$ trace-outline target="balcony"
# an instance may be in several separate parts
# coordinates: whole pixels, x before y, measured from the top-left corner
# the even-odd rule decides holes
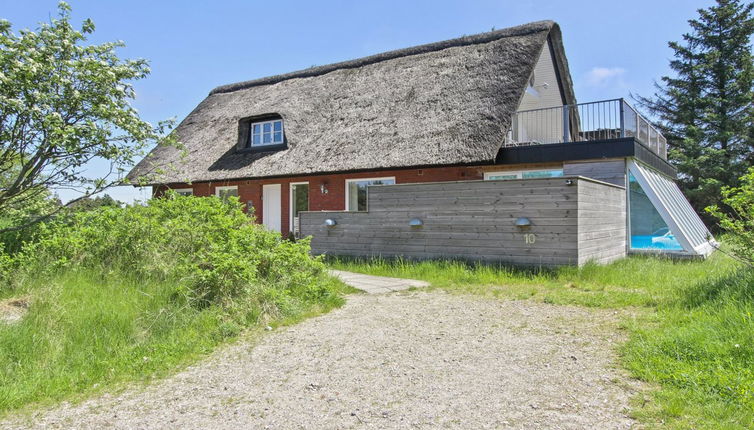
[[[510,147],[596,141],[633,137],[664,160],[667,160],[667,141],[657,128],[636,111],[632,106],[623,99],[614,99],[601,101],[515,112],[512,119],[512,126],[505,143],[505,147]]]

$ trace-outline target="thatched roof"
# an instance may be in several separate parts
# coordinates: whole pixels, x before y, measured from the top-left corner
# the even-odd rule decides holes
[[[550,38],[567,99],[574,101],[558,25],[551,21],[541,21],[511,28],[384,53],[360,59],[219,87],[213,90],[179,125],[175,131],[187,154],[174,147],[158,147],[129,174],[131,181],[159,170],[160,174],[149,178],[148,183],[190,182],[392,168],[493,162],[503,142],[512,114],[518,106],[541,51]],[[238,152],[237,148],[240,119],[271,113],[279,114],[284,120],[287,149],[274,152]]]

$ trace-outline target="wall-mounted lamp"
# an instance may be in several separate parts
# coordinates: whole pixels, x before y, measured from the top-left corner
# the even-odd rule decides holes
[[[527,228],[531,226],[531,221],[526,217],[519,217],[515,222],[515,226],[521,229],[523,229]]]
[[[327,182],[323,182],[320,184],[320,188],[321,194],[328,194]]]
[[[569,179],[566,179],[565,182],[566,185],[569,186],[573,185],[574,184],[573,180]]]
[[[412,218],[408,223],[410,227],[419,227],[423,226],[423,222],[421,219],[417,218]]]
[[[328,227],[334,227],[336,224],[337,226],[337,221],[334,219],[329,218],[324,221],[324,225]]]

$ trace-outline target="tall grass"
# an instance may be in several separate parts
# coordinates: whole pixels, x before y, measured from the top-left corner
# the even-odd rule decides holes
[[[737,266],[736,262],[721,254],[714,254],[707,261],[673,260],[668,258],[636,256],[624,259],[605,266],[590,264],[580,268],[569,266],[550,269],[468,264],[457,261],[419,261],[372,259],[330,259],[329,264],[334,268],[378,275],[428,280],[434,287],[444,288],[449,291],[518,299],[531,298],[558,304],[574,304],[592,307],[616,307],[635,306],[652,307],[676,302],[684,296],[685,289],[693,287],[701,280],[713,280],[728,276]]]
[[[220,343],[241,333],[246,328],[287,323],[341,305],[343,285],[326,274],[324,263],[309,256],[308,242],[291,243],[253,223],[236,202],[228,204],[214,198],[177,197],[152,201],[147,207],[107,208],[81,214],[43,226],[36,241],[28,244],[15,256],[0,255],[0,297],[23,297],[31,304],[27,314],[18,324],[0,324],[0,414],[34,403],[70,398],[125,381],[160,375],[207,352]]]
[[[334,268],[378,275],[421,279],[429,281],[433,287],[453,292],[517,299],[532,299],[553,303],[608,308],[630,307],[639,311],[637,317],[626,320],[630,340],[620,349],[622,364],[636,377],[660,387],[636,399],[632,413],[650,427],[680,429],[739,429],[754,428],[754,286],[754,271],[745,269],[721,252],[704,261],[683,261],[652,257],[631,257],[606,266],[588,265],[582,268],[566,267],[555,269],[524,269],[466,264],[458,262],[413,262],[403,261],[334,259],[329,262]]]

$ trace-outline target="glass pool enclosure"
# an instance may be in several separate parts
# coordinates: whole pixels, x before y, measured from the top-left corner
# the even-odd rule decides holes
[[[631,251],[648,251],[678,253],[705,256],[712,252],[717,244],[706,227],[673,180],[635,161],[628,161],[628,173],[629,245]]]

